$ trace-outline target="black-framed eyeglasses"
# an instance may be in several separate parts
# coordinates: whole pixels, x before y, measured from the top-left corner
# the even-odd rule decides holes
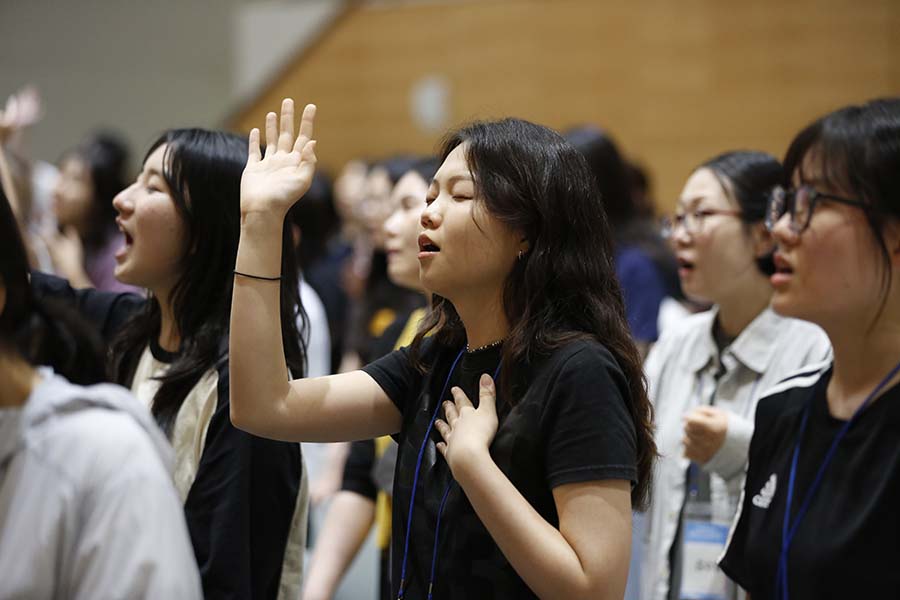
[[[677,213],[670,217],[663,217],[661,224],[661,233],[664,238],[670,238],[674,236],[675,232],[678,227],[683,227],[686,233],[691,235],[696,234],[702,231],[707,217],[718,215],[740,217],[742,213],[737,210],[713,209],[695,209],[690,211]]]
[[[846,198],[817,191],[812,186],[804,185],[794,189],[777,186],[771,192],[767,207],[765,223],[766,228],[771,232],[777,223],[786,213],[790,213],[790,230],[796,234],[800,234],[808,228],[813,213],[819,201],[829,201],[869,210],[871,209],[870,205],[858,200]]]

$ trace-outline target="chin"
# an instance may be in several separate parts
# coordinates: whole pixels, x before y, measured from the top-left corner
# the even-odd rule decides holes
[[[812,320],[805,313],[796,301],[792,300],[788,294],[784,292],[779,292],[776,290],[773,294],[770,306],[774,312],[784,317],[796,318],[806,320]]]

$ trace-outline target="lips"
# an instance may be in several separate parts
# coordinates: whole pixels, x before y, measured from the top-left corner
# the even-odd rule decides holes
[[[694,262],[683,256],[676,256],[678,271],[679,275],[683,277],[687,276],[692,273],[695,267]]]
[[[776,273],[787,274],[793,274],[793,268],[792,264],[788,261],[779,253],[775,253],[773,257],[773,261],[776,269]]]
[[[440,247],[433,242],[426,234],[421,234],[418,238],[418,245],[420,253],[432,254],[440,251]]]
[[[775,273],[771,275],[770,282],[775,289],[786,287],[790,282],[794,273],[793,269],[793,265],[780,254],[776,252],[773,257],[773,261],[775,266]]]

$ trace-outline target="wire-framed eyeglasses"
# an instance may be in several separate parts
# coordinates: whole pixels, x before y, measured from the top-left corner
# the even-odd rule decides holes
[[[683,227],[685,232],[691,235],[699,233],[703,230],[707,217],[718,215],[740,217],[742,213],[737,210],[713,209],[697,209],[676,213],[670,217],[663,217],[661,224],[661,233],[664,238],[669,238],[674,237],[677,227]]]

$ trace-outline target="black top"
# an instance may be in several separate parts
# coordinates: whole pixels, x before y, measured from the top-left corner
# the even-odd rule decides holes
[[[513,389],[520,390],[514,407],[498,402],[499,429],[490,447],[492,459],[541,516],[556,528],[560,525],[551,490],[562,484],[611,479],[636,480],[636,432],[627,404],[629,396],[627,381],[609,351],[597,342],[576,341],[554,352],[551,356],[527,369],[517,369],[513,374]],[[364,367],[403,413],[403,425],[397,437],[399,452],[393,493],[392,598],[398,595],[408,514],[418,452],[438,401],[452,399],[450,394],[438,399],[458,349],[441,348],[432,338],[424,341],[422,357],[426,373],[422,374],[411,363],[406,347]],[[536,598],[505,558],[457,484],[452,485],[442,516],[434,590],[434,600],[516,598]],[[440,435],[432,430],[423,458],[416,496],[408,560],[405,598],[426,598],[439,505],[446,486],[451,478],[448,466],[435,447]],[[500,358],[500,347],[465,355],[451,377],[451,386],[459,385],[477,407],[478,379],[482,373],[494,374]]]
[[[790,600],[869,598],[900,598],[900,465],[900,386],[894,386],[864,411],[842,439],[790,547],[788,568]],[[809,369],[782,382],[757,406],[755,430],[749,452],[749,464],[740,513],[720,567],[751,594],[753,600],[773,599],[790,469],[804,407],[810,405],[810,414],[799,456],[791,515],[798,511],[837,432],[845,422],[830,416],[825,393],[832,373],[829,366],[818,371]]]
[[[251,435],[234,427],[230,420],[228,350],[227,339],[222,341],[219,357],[215,365],[218,375],[216,408],[209,422],[205,443],[195,478],[185,502],[185,518],[200,571],[204,597],[218,599],[277,598],[285,551],[301,481],[302,463],[299,444],[273,441]],[[39,273],[32,273],[32,288],[37,296],[48,296],[70,303],[92,323],[108,342],[128,319],[145,307],[146,300],[136,294],[103,292],[91,289],[75,290],[65,280]],[[178,355],[161,349],[156,340],[150,339],[150,349],[156,359],[171,363]]]
[[[376,455],[375,441],[371,439],[352,442],[344,468],[342,478],[341,490],[354,492],[374,502],[377,496],[377,488],[372,476],[372,470],[375,464]]]

